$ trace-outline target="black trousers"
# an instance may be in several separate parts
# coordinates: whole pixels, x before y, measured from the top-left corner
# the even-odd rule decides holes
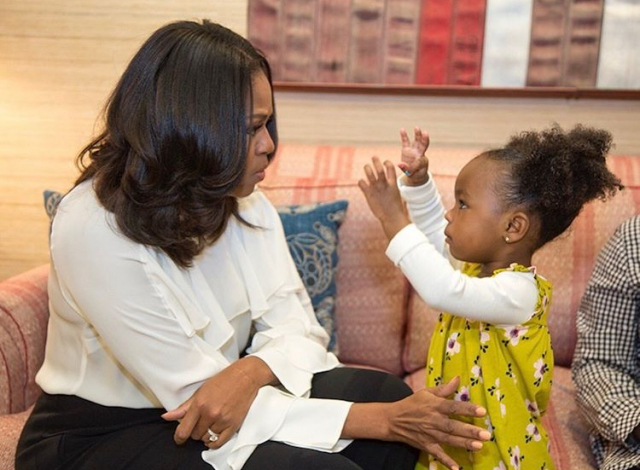
[[[15,470],[212,470],[211,466],[202,460],[201,453],[206,448],[201,441],[190,440],[181,447],[172,442],[176,424],[162,420],[163,409],[133,409],[102,406],[74,396],[42,394],[24,428],[18,445]],[[413,470],[418,456],[418,451],[404,444],[371,440],[356,440],[340,453],[328,453],[298,448],[275,442],[267,442],[259,445],[245,464],[242,470]],[[352,368],[339,368],[315,375],[312,385],[312,397],[340,399],[355,402],[385,402],[396,401],[409,395],[411,391],[399,378],[382,372]]]

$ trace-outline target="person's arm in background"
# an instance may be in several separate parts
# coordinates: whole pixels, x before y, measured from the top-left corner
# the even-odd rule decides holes
[[[600,435],[609,441],[640,451],[640,388],[637,383],[640,378],[640,361],[638,356],[640,349],[640,216],[636,216],[621,225],[599,255],[578,312],[577,327],[578,338],[573,366],[573,377],[577,390],[577,402],[584,416]]]

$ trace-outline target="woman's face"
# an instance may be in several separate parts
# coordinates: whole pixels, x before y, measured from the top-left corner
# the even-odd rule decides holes
[[[252,193],[256,185],[265,178],[265,171],[269,163],[267,156],[274,152],[275,146],[273,140],[267,129],[267,123],[271,120],[273,113],[272,89],[266,76],[263,72],[259,72],[254,75],[252,82],[252,104],[250,108],[252,113],[248,118],[247,127],[249,133],[246,166],[240,184],[233,190],[232,194],[237,197],[246,197]]]

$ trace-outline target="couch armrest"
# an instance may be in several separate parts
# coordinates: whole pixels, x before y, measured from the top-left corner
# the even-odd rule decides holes
[[[48,305],[47,282],[49,266],[44,265],[0,282],[0,415],[22,412],[31,406],[41,391],[34,381],[35,375],[43,360],[48,318]]]

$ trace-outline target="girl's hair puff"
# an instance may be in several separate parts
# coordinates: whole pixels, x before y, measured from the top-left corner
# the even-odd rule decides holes
[[[487,151],[484,156],[507,164],[505,175],[497,189],[506,207],[521,207],[535,216],[539,224],[539,230],[536,249],[563,233],[571,224],[586,203],[595,199],[605,200],[624,188],[619,178],[607,168],[606,158],[612,144],[612,136],[608,131],[578,125],[566,133],[560,126],[556,124],[550,128],[538,132],[526,131],[512,136],[504,148]]]

